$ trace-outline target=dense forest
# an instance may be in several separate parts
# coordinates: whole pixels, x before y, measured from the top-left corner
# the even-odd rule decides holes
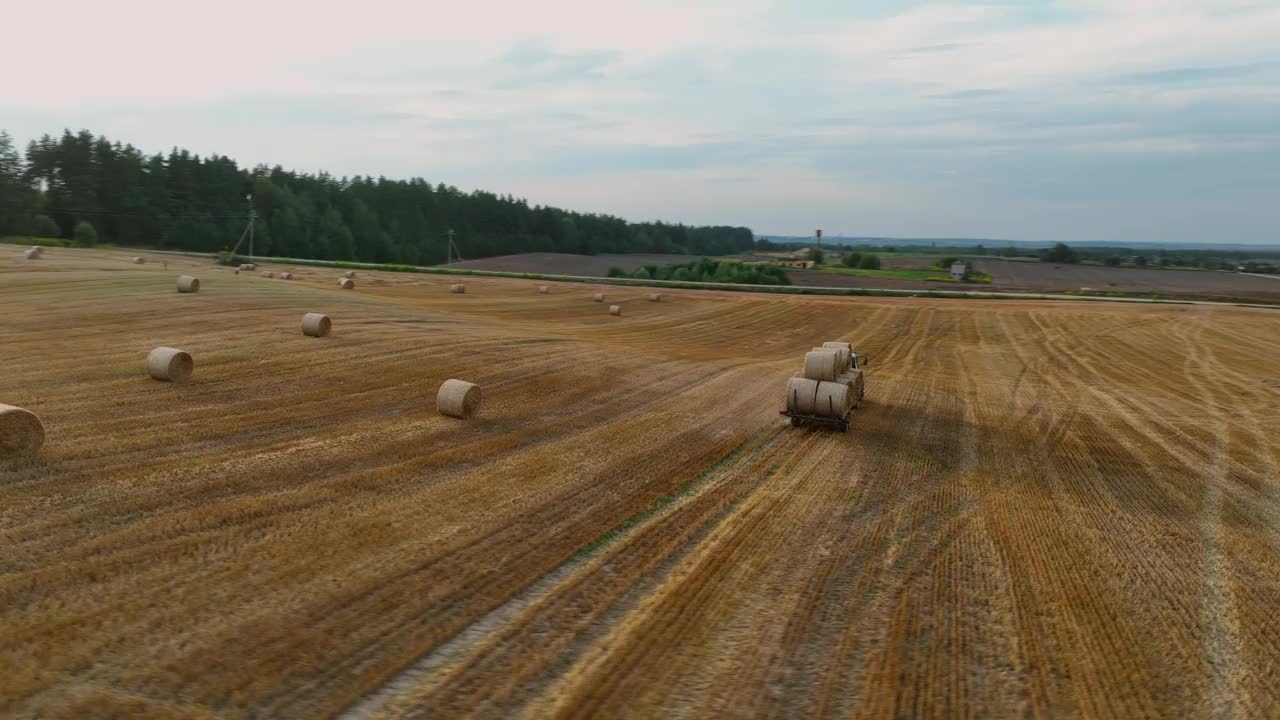
[[[155,156],[86,131],[67,131],[59,139],[46,135],[20,153],[7,133],[0,131],[0,234],[68,238],[95,237],[101,243],[213,252],[234,247],[248,223],[247,195],[251,195],[256,213],[254,246],[257,255],[433,265],[446,260],[446,230],[453,229],[460,252],[468,258],[537,251],[591,254],[631,252],[718,255],[753,249],[753,233],[745,227],[696,227],[658,222],[634,223],[608,215],[580,213],[547,206],[529,205],[526,200],[478,190],[470,192],[420,179],[394,180],[381,177],[336,178],[327,174],[305,174],[274,167],[241,168],[229,157],[214,155],[203,157],[178,149]],[[81,223],[91,224],[96,233],[75,232]]]

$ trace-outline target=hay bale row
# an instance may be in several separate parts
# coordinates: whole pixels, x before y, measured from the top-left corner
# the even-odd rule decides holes
[[[192,374],[194,365],[191,355],[179,349],[168,347],[159,347],[152,350],[147,359],[146,367],[149,374],[154,379],[173,382],[186,382]]]
[[[45,440],[45,432],[42,422],[35,414],[23,408],[0,403],[0,458],[20,457],[34,454],[39,451]]]
[[[438,392],[437,399],[437,406],[440,413],[447,416],[462,419],[470,418],[477,410],[481,401],[481,390],[478,385],[457,379],[448,379],[443,383]]]
[[[180,293],[195,293],[199,291],[200,282],[199,279],[192,276],[183,275],[178,278],[177,283],[177,291]]]

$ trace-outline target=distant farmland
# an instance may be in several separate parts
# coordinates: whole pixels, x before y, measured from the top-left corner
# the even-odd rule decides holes
[[[667,265],[687,263],[701,256],[662,254],[583,255],[560,253],[526,253],[452,263],[451,268],[512,272],[557,274],[604,278],[611,267],[618,267],[628,272],[645,265]]]
[[[1252,300],[1280,303],[1280,279],[1213,271],[1184,271],[1043,263],[984,258],[973,261],[978,271],[992,274],[993,282],[968,284],[892,278],[843,275],[812,270],[788,270],[793,283],[798,286],[946,291],[951,290],[1038,292],[1090,292],[1159,293],[1165,296],[1223,300]],[[685,263],[696,257],[685,255],[609,255],[589,256],[554,253],[529,253],[455,263],[450,267],[519,272],[529,272],[604,277],[611,266],[629,271],[641,266]],[[892,254],[881,254],[887,267],[928,267],[937,261],[936,257],[907,257],[899,259]]]
[[[450,276],[358,271],[354,291],[337,289],[337,269],[264,264],[261,271],[294,271],[292,282],[214,266],[207,259],[153,254],[136,266],[128,253],[51,249],[41,261],[0,263],[0,401],[36,410],[49,434],[38,458],[0,461],[0,716],[19,718],[299,719],[418,718],[1280,717],[1280,401],[1280,311],[1223,306],[802,296],[675,290],[650,303],[647,288],[468,277],[466,294],[449,294]],[[825,340],[848,340],[870,357],[867,397],[848,434],[790,426],[776,413],[804,351]],[[436,414],[433,394],[451,376],[480,383],[485,393],[480,415],[467,423]],[[147,379],[142,360],[158,344],[184,348],[196,358],[194,382],[179,386]],[[324,339],[301,336],[302,312],[330,314],[334,332]],[[177,274],[199,276],[199,294],[177,294]]]

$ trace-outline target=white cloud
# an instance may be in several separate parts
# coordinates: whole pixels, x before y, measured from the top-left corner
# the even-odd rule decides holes
[[[368,0],[347,9],[297,0],[228,0],[212,4],[122,0],[111,3],[19,3],[7,10],[6,55],[31,60],[31,70],[7,76],[0,122],[20,136],[84,126],[155,151],[174,145],[227,153],[249,164],[263,162],[345,174],[421,175],[591,210],[701,222],[750,222],[762,231],[788,232],[822,224],[879,233],[981,233],[985,216],[992,233],[1033,235],[1037,207],[1049,213],[1062,204],[1026,195],[1026,176],[1054,177],[1057,190],[1123,206],[1130,189],[1119,184],[1147,163],[1185,162],[1243,152],[1280,162],[1280,137],[1253,127],[1280,108],[1280,6],[1272,0],[1059,0],[1035,7],[1002,1],[925,3],[885,17],[807,15],[804,4],[787,5],[785,16],[768,0],[560,0],[504,4]],[[1241,181],[1259,184],[1276,179],[1261,161],[1239,170]],[[1109,196],[1090,195],[1087,185],[1097,174],[1113,178]],[[1247,72],[1176,74],[1195,68],[1248,68]],[[1166,200],[1182,206],[1198,202],[1193,194]],[[1161,183],[1162,164],[1145,183]],[[1266,217],[1268,211],[1253,209],[1240,217]]]

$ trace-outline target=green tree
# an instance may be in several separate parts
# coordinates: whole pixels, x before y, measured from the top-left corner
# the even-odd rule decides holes
[[[1148,266],[1149,260],[1145,255],[1139,255],[1134,258],[1134,263],[1136,266],[1143,267]]]
[[[978,244],[975,248],[976,254],[981,255],[987,255],[987,250],[983,244]]]
[[[1041,256],[1043,261],[1057,263],[1079,263],[1079,255],[1075,250],[1063,243],[1056,243],[1053,247],[1043,252]]]
[[[1119,266],[1121,263],[1121,257],[1116,255],[1111,255],[1104,258],[1104,263],[1109,266]]]
[[[652,279],[652,275],[650,274],[649,270],[642,266],[635,269],[630,275],[631,278],[649,280],[647,279]]]
[[[862,257],[858,266],[862,269],[868,269],[877,270],[881,268],[881,260],[876,254],[867,254]]]
[[[622,278],[628,276],[625,270],[619,267],[613,266],[608,268],[607,277],[617,277]]]
[[[861,254],[857,252],[850,252],[844,256],[843,263],[846,267],[853,268],[857,268],[862,258]]]
[[[62,235],[62,231],[54,221],[46,215],[41,214],[36,216],[31,223],[29,234],[36,237],[53,238],[60,238]]]
[[[76,224],[73,235],[74,244],[79,247],[91,247],[97,244],[98,239],[98,235],[92,224],[87,221],[82,220]]]

